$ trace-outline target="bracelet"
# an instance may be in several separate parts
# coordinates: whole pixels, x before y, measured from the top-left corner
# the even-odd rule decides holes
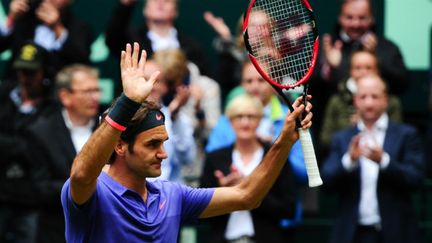
[[[114,128],[122,132],[126,130],[127,123],[131,120],[141,105],[141,104],[134,101],[130,99],[125,95],[122,93],[120,97],[118,99],[115,104],[111,109],[105,119],[107,122],[109,124]]]

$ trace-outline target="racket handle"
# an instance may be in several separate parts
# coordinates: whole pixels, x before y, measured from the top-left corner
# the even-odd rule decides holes
[[[310,133],[309,134],[309,129],[305,129],[299,128],[299,132],[300,140],[304,156],[305,162],[308,178],[309,183],[309,187],[315,187],[319,186],[323,184],[318,167],[314,149]]]

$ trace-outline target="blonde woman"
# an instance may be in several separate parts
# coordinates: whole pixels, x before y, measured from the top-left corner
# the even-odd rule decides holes
[[[228,105],[226,111],[226,115],[229,119],[236,135],[236,139],[234,144],[207,154],[203,173],[200,181],[202,187],[215,187],[234,186],[240,182],[242,178],[248,176],[261,162],[266,152],[268,151],[270,144],[260,140],[256,132],[263,114],[263,106],[258,98],[246,94],[235,97]],[[292,218],[295,212],[296,194],[295,179],[289,164],[287,162],[281,173],[283,176],[278,178],[269,193],[262,202],[261,206],[256,209],[249,211],[237,211],[230,214],[217,217],[207,220],[211,228],[212,235],[208,238],[209,242],[236,242],[240,240],[243,242],[285,242],[287,236],[280,226],[280,221],[284,218]]]

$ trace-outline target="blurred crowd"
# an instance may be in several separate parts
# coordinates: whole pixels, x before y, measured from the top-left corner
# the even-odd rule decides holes
[[[334,222],[328,241],[337,243],[364,242],[423,242],[412,198],[424,185],[432,157],[429,147],[432,141],[432,118],[428,117],[427,130],[405,123],[400,96],[405,94],[412,81],[400,50],[394,42],[376,33],[373,0],[341,0],[335,32],[322,35],[317,63],[310,80],[314,117],[311,131],[324,183],[319,189],[307,188],[307,177],[302,149],[298,141],[293,147],[281,175],[259,208],[251,211],[242,211],[198,222],[212,230],[205,242],[296,242],[296,233],[304,218],[319,214],[320,195],[336,195]],[[0,223],[0,242],[64,242],[64,218],[60,200],[60,190],[68,178],[73,160],[99,123],[99,115],[104,112],[101,100],[103,94],[99,82],[99,71],[90,60],[91,46],[95,38],[90,24],[77,17],[72,10],[73,0],[11,0],[5,21],[0,24],[0,53],[11,49],[12,55],[0,77]],[[162,71],[148,99],[161,104],[169,139],[164,145],[169,156],[162,162],[162,175],[151,180],[169,180],[201,187],[233,186],[257,166],[280,131],[288,107],[250,62],[245,49],[241,29],[243,17],[239,15],[238,28],[233,34],[224,19],[206,11],[202,18],[214,31],[216,36],[212,44],[217,54],[216,66],[211,66],[200,44],[176,25],[180,0],[146,0],[142,8],[143,19],[139,26],[132,25],[133,14],[138,4],[138,0],[118,0],[104,29],[105,42],[112,56],[118,59],[126,43],[138,42],[147,52],[148,60],[144,71],[149,76],[156,70]],[[429,107],[432,112],[432,98]]]

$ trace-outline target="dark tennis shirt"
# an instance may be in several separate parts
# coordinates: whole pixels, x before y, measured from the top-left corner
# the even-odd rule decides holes
[[[96,191],[87,203],[78,207],[72,200],[70,190],[70,180],[67,180],[62,189],[61,199],[66,223],[66,238],[67,242],[165,242],[177,242],[180,224],[197,218],[210,202],[215,189],[198,189],[167,181],[147,181],[148,195],[146,203],[139,194],[124,187],[102,171],[98,179]]]

